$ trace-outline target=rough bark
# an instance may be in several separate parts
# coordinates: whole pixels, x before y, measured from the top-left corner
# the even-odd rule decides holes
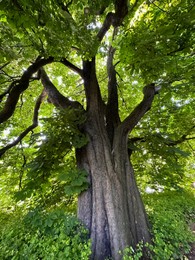
[[[122,258],[118,251],[128,246],[135,246],[139,241],[150,242],[150,238],[149,227],[146,215],[138,189],[134,178],[133,169],[129,160],[127,148],[127,142],[126,138],[119,128],[115,130],[114,149],[112,150],[106,129],[94,118],[90,118],[86,124],[85,130],[88,134],[89,142],[86,147],[77,150],[77,158],[78,166],[85,169],[89,175],[90,188],[79,196],[78,209],[78,216],[86,225],[89,230],[92,243],[92,254],[91,259],[96,259],[101,260],[110,257],[117,260]]]
[[[132,166],[129,159],[127,144],[128,142],[128,135],[143,116],[150,108],[156,91],[155,85],[153,83],[146,86],[143,91],[144,96],[142,101],[122,123],[117,119],[117,124],[111,116],[112,132],[112,138],[110,138],[111,131],[107,126],[108,120],[104,119],[109,116],[108,109],[106,115],[104,110],[100,90],[96,76],[95,65],[95,58],[90,61],[86,61],[83,66],[84,84],[87,101],[87,120],[84,126],[83,131],[87,134],[89,141],[87,145],[81,149],[77,149],[77,159],[78,167],[87,171],[90,185],[90,188],[79,196],[78,205],[78,216],[85,224],[89,230],[90,237],[92,241],[92,254],[91,259],[102,260],[111,257],[116,260],[123,259],[119,252],[129,246],[135,247],[137,243],[142,241],[145,243],[151,240],[147,218],[143,204],[135,180]],[[108,88],[110,85],[110,91],[109,98],[113,97],[117,98],[116,81],[116,74],[112,62],[112,54],[111,57]],[[117,106],[113,111],[110,104],[110,110],[118,115]],[[107,107],[109,106],[109,101]]]

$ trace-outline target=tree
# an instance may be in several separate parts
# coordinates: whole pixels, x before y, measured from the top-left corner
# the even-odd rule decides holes
[[[30,152],[37,150],[39,155],[32,155],[33,172],[38,172],[34,180],[46,180],[56,166],[63,162],[67,150],[75,147],[76,162],[81,174],[86,171],[89,187],[78,196],[78,216],[88,228],[92,242],[92,259],[103,259],[110,257],[122,259],[118,252],[128,246],[134,247],[141,241],[151,243],[150,229],[140,194],[137,186],[131,161],[131,155],[135,148],[135,142],[147,142],[149,134],[143,127],[136,127],[140,121],[144,124],[151,122],[153,131],[158,113],[154,108],[155,116],[148,112],[155,101],[155,107],[162,106],[160,102],[154,99],[162,87],[163,109],[169,112],[170,92],[174,92],[171,102],[177,105],[184,92],[187,103],[192,103],[193,71],[194,45],[193,24],[194,5],[192,0],[180,1],[128,1],[124,0],[106,1],[48,1],[46,5],[39,1],[16,0],[18,1],[1,1],[1,55],[2,59],[1,72],[2,93],[0,97],[2,101],[0,120],[5,137],[2,141],[1,157],[6,158],[6,151],[18,145],[21,150],[31,141],[28,136],[38,125],[38,117],[42,116],[48,127],[48,136],[53,138],[51,143],[48,138],[44,143],[44,135],[41,143],[43,148],[35,147]],[[166,135],[160,128],[166,127],[166,121],[157,130],[163,144],[167,147],[174,146],[192,138],[193,124],[188,125],[187,130],[182,128],[174,138],[168,130]],[[56,112],[50,108],[41,111],[40,107],[46,98],[50,104],[54,104],[55,110],[68,111],[56,116]],[[11,132],[10,138],[16,135],[15,128],[22,133],[6,144],[7,134]],[[34,105],[33,120],[30,126],[27,118]],[[156,140],[157,134],[151,131],[150,143]],[[73,83],[82,85],[84,89],[72,87]],[[142,100],[141,93],[140,86],[144,86]],[[81,141],[74,141],[77,134]],[[126,109],[118,109],[124,105],[125,99]],[[147,112],[148,116],[144,122],[143,118]],[[187,120],[192,120],[191,112]],[[73,139],[70,129],[74,129]],[[64,116],[70,117],[68,123]],[[54,121],[47,118],[53,116]],[[37,92],[42,88],[41,95]],[[43,164],[46,168],[42,172]]]

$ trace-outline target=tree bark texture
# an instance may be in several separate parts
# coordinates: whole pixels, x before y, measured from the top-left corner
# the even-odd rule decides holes
[[[141,241],[145,243],[150,241],[149,227],[146,214],[143,205],[135,180],[132,166],[129,159],[127,147],[127,138],[119,127],[115,130],[113,146],[111,148],[109,137],[105,127],[101,120],[96,117],[89,117],[85,127],[89,139],[89,143],[84,147],[77,151],[77,161],[79,167],[85,169],[88,173],[90,185],[89,189],[81,194],[78,201],[78,216],[85,224],[89,230],[92,243],[92,254],[91,259],[102,260],[111,257],[116,260],[123,258],[118,252],[128,246],[136,247],[134,246]]]

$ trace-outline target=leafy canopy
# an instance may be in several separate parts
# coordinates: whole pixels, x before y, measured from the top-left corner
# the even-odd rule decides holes
[[[96,71],[103,99],[106,103],[108,99],[107,83],[108,79],[106,65],[106,61],[111,43],[115,50],[114,64],[117,74],[120,116],[123,120],[141,100],[143,85],[153,82],[161,86],[160,94],[155,100],[151,111],[141,121],[136,127],[130,137],[129,147],[133,154],[133,160],[140,182],[155,186],[159,185],[176,188],[186,180],[183,172],[188,171],[191,178],[194,165],[192,161],[194,150],[194,112],[195,108],[194,95],[194,48],[195,44],[194,27],[194,0],[145,1],[139,0],[128,1],[128,13],[114,38],[112,37],[113,27],[111,26],[101,41],[98,36],[104,27],[104,23],[109,12],[115,12],[115,1],[92,1],[88,0],[76,1],[59,1],[48,0],[46,4],[37,0],[32,1],[20,0],[15,1],[5,0],[0,2],[0,31],[1,35],[0,46],[1,71],[0,75],[1,93],[5,93],[13,82],[17,82],[33,62],[39,57],[52,60],[46,67],[50,79],[60,92],[71,101],[80,102],[86,109],[86,99],[82,80],[79,74],[79,69],[82,65],[82,60],[91,59],[96,54]],[[57,185],[71,193],[71,189],[79,192],[87,187],[86,174],[76,172],[75,161],[73,154],[75,148],[79,148],[87,143],[87,139],[80,131],[79,126],[85,119],[85,115],[76,110],[68,110],[64,113],[59,112],[44,100],[39,113],[39,126],[31,131],[18,143],[17,147],[11,149],[2,157],[1,170],[2,190],[4,185],[11,185],[13,191],[24,188],[26,196],[30,196],[31,192],[26,192],[34,187],[46,191],[49,187]],[[13,116],[7,121],[0,125],[2,147],[16,139],[19,134],[32,124],[33,108],[36,101],[42,90],[42,86],[35,72],[30,79],[30,83],[27,89],[21,94]],[[4,107],[7,97],[3,94],[0,109]],[[6,180],[12,180],[8,184]]]

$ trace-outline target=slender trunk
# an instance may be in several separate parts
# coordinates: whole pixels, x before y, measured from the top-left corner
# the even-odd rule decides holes
[[[126,139],[120,131],[116,131],[112,150],[108,136],[103,124],[93,118],[91,121],[86,124],[86,129],[89,139],[87,146],[77,150],[77,156],[78,166],[85,169],[88,173],[90,185],[89,189],[79,196],[78,207],[78,216],[86,225],[89,230],[92,243],[92,259],[104,259],[111,257],[116,260],[121,259],[121,256],[118,251],[123,249],[128,246],[135,246],[139,241],[150,242],[150,237],[147,219],[140,195],[134,178],[133,169],[129,160],[127,149],[127,144]]]

